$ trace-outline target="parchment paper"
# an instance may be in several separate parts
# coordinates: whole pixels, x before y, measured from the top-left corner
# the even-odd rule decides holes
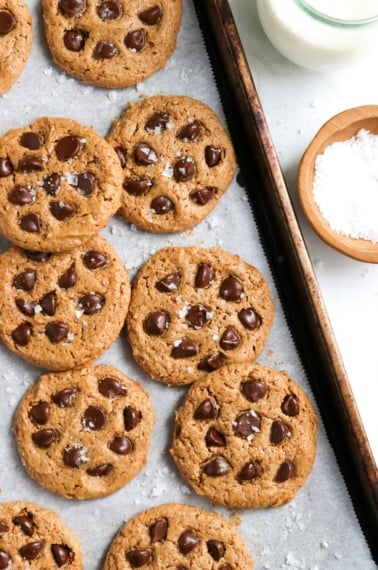
[[[0,346],[0,501],[27,500],[52,509],[77,533],[82,546],[86,570],[100,570],[107,548],[124,521],[146,508],[167,502],[183,502],[219,512],[234,522],[247,543],[258,569],[299,568],[314,570],[352,569],[369,570],[375,568],[356,520],[352,507],[321,422],[319,426],[318,451],[314,469],[306,485],[289,505],[275,509],[234,513],[224,508],[214,508],[208,500],[198,498],[181,478],[168,453],[172,436],[174,410],[184,398],[186,390],[167,387],[151,380],[135,364],[123,335],[99,360],[116,366],[143,385],[151,394],[157,418],[152,439],[147,467],[127,486],[107,498],[85,501],[66,500],[43,489],[30,479],[21,465],[11,430],[14,412],[27,387],[37,379],[41,371],[18,358]],[[32,52],[22,76],[9,92],[0,98],[0,136],[12,128],[24,126],[41,116],[65,116],[91,126],[104,136],[129,101],[136,101],[141,95],[166,94],[186,94],[206,102],[224,120],[215,84],[191,1],[184,0],[184,13],[177,49],[165,68],[138,86],[122,90],[108,90],[88,86],[68,76],[52,64],[42,31],[40,3],[36,0],[28,0],[34,21],[34,36]],[[258,363],[286,370],[312,396],[285,320],[244,190],[234,181],[214,212],[192,231],[170,235],[153,235],[139,230],[120,219],[114,218],[102,233],[115,246],[132,278],[139,266],[159,248],[170,245],[220,246],[229,251],[237,253],[260,270],[270,284],[276,309],[275,323],[268,343]],[[7,243],[2,239],[1,250],[6,249]]]

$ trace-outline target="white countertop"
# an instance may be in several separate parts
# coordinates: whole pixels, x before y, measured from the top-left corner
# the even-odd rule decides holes
[[[230,0],[244,48],[256,85],[284,174],[308,249],[356,401],[375,458],[378,463],[378,431],[376,405],[376,397],[378,393],[378,359],[377,340],[378,318],[378,265],[359,262],[338,253],[321,241],[308,225],[299,206],[296,193],[296,178],[299,161],[308,144],[324,122],[339,112],[354,106],[378,103],[378,75],[376,71],[376,62],[366,61],[356,67],[332,73],[317,73],[300,68],[282,57],[271,44],[262,29],[257,15],[256,0]]]

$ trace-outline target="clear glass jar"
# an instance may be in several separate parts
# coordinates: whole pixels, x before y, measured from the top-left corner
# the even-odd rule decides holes
[[[300,66],[317,71],[330,71],[354,65],[365,59],[378,55],[378,0],[257,0],[257,5],[259,17],[264,30],[273,45],[288,59]]]

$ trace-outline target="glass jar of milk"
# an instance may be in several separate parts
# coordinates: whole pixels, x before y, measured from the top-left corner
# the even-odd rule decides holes
[[[363,59],[378,55],[378,0],[257,0],[258,14],[265,32],[272,43],[286,58],[303,67],[319,71],[330,71],[350,66],[359,63]]]

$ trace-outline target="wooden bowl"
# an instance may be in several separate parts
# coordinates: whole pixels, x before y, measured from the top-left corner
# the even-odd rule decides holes
[[[328,222],[322,216],[313,196],[313,185],[315,158],[322,153],[326,147],[335,142],[348,140],[358,133],[362,128],[378,135],[378,105],[368,105],[349,109],[334,116],[321,127],[307,148],[300,162],[298,173],[298,195],[303,210],[310,224],[319,237],[329,245],[340,252],[360,261],[378,263],[378,244],[364,239],[355,239],[344,235],[332,229]]]

